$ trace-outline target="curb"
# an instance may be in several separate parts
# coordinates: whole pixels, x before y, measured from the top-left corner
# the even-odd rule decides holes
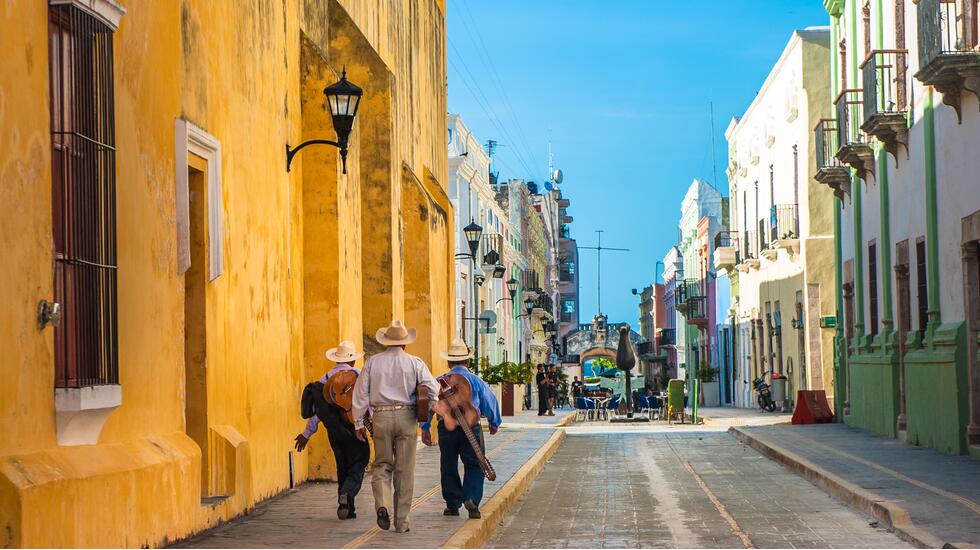
[[[565,436],[565,430],[558,429],[532,457],[481,507],[482,517],[480,521],[466,524],[461,528],[444,544],[442,548],[481,548],[501,521],[536,478],[547,462],[557,450]],[[563,420],[559,423],[560,427],[567,420]],[[570,414],[569,419],[574,417]]]
[[[777,445],[765,437],[749,433],[742,428],[733,426],[728,430],[736,439],[758,451],[768,458],[785,466],[840,501],[873,517],[891,529],[902,539],[923,548],[957,548],[913,524],[907,511],[896,503],[842,478],[798,455]]]

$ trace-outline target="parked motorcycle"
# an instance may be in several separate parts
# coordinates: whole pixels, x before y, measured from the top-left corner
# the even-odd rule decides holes
[[[764,376],[755,379],[753,382],[753,387],[758,394],[757,401],[762,411],[774,412],[776,408],[776,404],[772,397],[771,386],[764,381]]]

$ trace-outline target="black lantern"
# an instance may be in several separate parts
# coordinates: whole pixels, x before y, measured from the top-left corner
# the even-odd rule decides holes
[[[518,289],[519,281],[512,277],[505,283],[511,298],[513,299]]]
[[[323,140],[309,140],[292,149],[286,144],[287,164],[287,172],[289,172],[292,158],[304,147],[314,144],[322,144],[331,145],[340,149],[343,171],[346,175],[346,160],[348,152],[348,141],[363,93],[362,89],[346,79],[346,68],[343,69],[341,80],[327,87],[323,91],[330,111],[335,132],[337,136],[337,141]]]
[[[501,279],[505,275],[506,271],[506,267],[500,264],[493,265],[492,275],[494,278]]]
[[[470,251],[471,257],[475,258],[476,252],[479,246],[482,233],[482,227],[471,220],[471,223],[463,229]]]
[[[485,281],[486,280],[486,276],[482,274],[479,273],[475,275],[475,281],[477,285],[482,287],[482,285]]]
[[[529,315],[535,307],[535,301],[532,297],[528,297],[524,299],[523,303],[526,310]]]

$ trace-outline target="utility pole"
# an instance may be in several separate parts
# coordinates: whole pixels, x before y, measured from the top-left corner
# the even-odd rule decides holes
[[[597,303],[598,315],[602,315],[601,302],[601,255],[603,250],[616,251],[629,251],[629,249],[623,248],[603,247],[601,244],[601,236],[604,230],[596,230],[597,236],[597,246],[594,247],[580,246],[579,249],[592,250],[597,250]]]

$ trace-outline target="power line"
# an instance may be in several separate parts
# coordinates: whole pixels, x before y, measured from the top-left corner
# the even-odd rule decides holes
[[[483,39],[479,27],[467,1],[461,1],[467,16],[472,23],[472,27],[467,23],[466,18],[462,18],[463,24],[467,26],[469,34],[476,37],[474,44],[478,41],[478,52],[482,54],[488,67],[491,78],[497,87],[516,128],[516,132],[521,141],[521,144],[533,159],[534,155],[529,153],[534,150],[529,145],[523,127],[519,118],[514,111],[512,103],[491,55]]]
[[[533,171],[529,167],[528,163],[521,154],[520,149],[511,135],[506,129],[493,109],[489,100],[483,92],[479,85],[479,81],[472,73],[469,69],[462,55],[461,55],[453,42],[449,41],[451,48],[458,58],[465,72],[460,72],[457,66],[457,71],[461,77],[468,75],[474,86],[469,85],[464,77],[463,82],[473,95],[475,99],[480,102],[481,97],[483,102],[481,106],[490,118],[495,127],[510,141],[515,144],[515,155],[526,171],[527,175],[533,175]],[[447,58],[453,66],[451,58]]]

